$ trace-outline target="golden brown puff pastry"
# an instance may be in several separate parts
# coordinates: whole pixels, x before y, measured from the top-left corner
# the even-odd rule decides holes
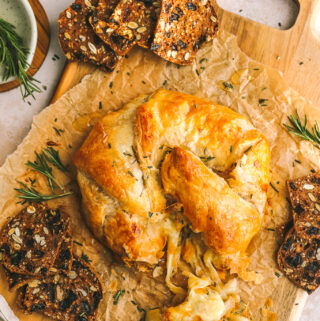
[[[267,140],[246,118],[226,107],[187,94],[160,89],[150,96],[139,97],[118,111],[108,114],[97,123],[82,146],[74,156],[73,160],[78,170],[78,180],[83,198],[83,202],[86,221],[95,235],[114,251],[120,254],[126,260],[155,264],[162,255],[168,236],[168,229],[164,227],[168,193],[183,205],[194,232],[203,232],[208,245],[222,255],[244,252],[250,241],[259,229],[266,201],[266,194],[269,183],[270,150]]]

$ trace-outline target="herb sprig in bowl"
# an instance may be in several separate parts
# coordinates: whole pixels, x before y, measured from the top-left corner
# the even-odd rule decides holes
[[[15,26],[11,24],[0,18],[0,66],[4,66],[4,71],[2,76],[3,80],[7,80],[12,77],[16,77],[19,81],[20,85],[20,89],[22,96],[23,100],[31,95],[34,99],[34,92],[41,92],[41,90],[37,84],[39,81],[27,74],[27,70],[30,66],[28,63],[27,58],[29,53],[29,49],[23,45],[23,39],[19,36],[15,30]]]

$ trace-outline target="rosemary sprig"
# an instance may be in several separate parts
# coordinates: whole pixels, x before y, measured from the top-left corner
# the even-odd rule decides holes
[[[23,39],[17,34],[13,25],[0,18],[0,66],[4,65],[4,70],[3,79],[6,80],[12,76],[16,77],[19,81],[20,85],[20,89],[23,100],[30,95],[35,98],[33,92],[41,92],[41,90],[36,83],[40,82],[31,76],[27,74],[26,70],[29,66],[27,60],[27,56],[29,52],[28,48],[25,47],[23,43]]]
[[[68,170],[62,163],[60,158],[59,151],[58,151],[51,147],[49,147],[44,149],[45,155],[46,160],[56,167],[61,171],[65,173],[69,171]]]
[[[69,192],[61,194],[54,194],[48,195],[39,193],[35,188],[27,186],[27,185],[19,181],[18,183],[22,185],[24,187],[22,188],[14,188],[17,192],[21,194],[16,197],[24,200],[32,202],[39,202],[46,201],[63,197],[67,196],[72,194],[72,192]]]
[[[308,122],[307,115],[305,115],[304,124],[304,126],[302,123],[299,115],[297,109],[296,111],[296,115],[294,114],[288,117],[289,123],[290,121],[291,126],[287,124],[283,124],[287,129],[289,132],[305,140],[309,141],[314,144],[313,145],[319,149],[320,149],[320,130],[317,122],[317,120],[313,126],[312,125],[311,131],[307,128]]]
[[[35,153],[36,157],[36,161],[32,162],[28,161],[25,165],[42,174],[47,177],[49,185],[53,193],[54,193],[53,181],[62,191],[64,189],[63,188],[57,181],[54,177],[52,173],[52,168],[49,166],[44,152],[42,151],[39,155],[36,151]]]

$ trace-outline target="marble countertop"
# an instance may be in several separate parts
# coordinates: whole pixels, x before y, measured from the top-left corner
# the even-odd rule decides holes
[[[60,12],[62,11],[70,4],[71,0],[40,0],[49,18],[51,34],[51,40],[48,54],[44,62],[39,71],[35,75],[36,79],[40,80],[43,92],[36,95],[36,100],[30,98],[23,102],[18,88],[4,93],[0,93],[0,166],[3,164],[7,156],[13,152],[27,134],[30,129],[33,116],[37,114],[48,105],[61,75],[65,63],[65,59],[59,47],[57,40],[57,19]],[[218,4],[224,8],[234,12],[281,29],[285,29],[289,27],[294,23],[297,12],[297,7],[293,0],[239,0],[235,2],[232,0],[218,0]],[[317,310],[320,299],[320,289],[310,296],[309,296],[300,321],[320,321],[320,314]],[[59,59],[55,58],[57,55]]]

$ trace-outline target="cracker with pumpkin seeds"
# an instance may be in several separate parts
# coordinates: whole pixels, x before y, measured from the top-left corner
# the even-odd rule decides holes
[[[2,255],[2,263],[6,269],[13,273],[38,276],[46,275],[48,271],[53,265],[62,243],[66,235],[70,228],[70,219],[68,215],[59,209],[55,210],[49,209],[45,206],[40,204],[34,204],[25,208],[3,226],[0,236],[0,251]]]
[[[314,238],[320,239],[320,173],[316,173],[310,175],[287,181],[287,185],[291,204],[293,208],[294,228],[299,236],[307,239]]]
[[[96,315],[99,303],[102,297],[102,284],[98,275],[94,270],[92,266],[76,256],[73,260],[71,269],[67,274],[59,272],[44,279],[36,280],[31,281],[19,298],[23,301],[19,305],[24,312],[29,312],[39,311],[54,319],[63,320],[94,320]]]
[[[103,42],[110,46],[118,55],[122,56],[126,54],[135,44],[134,40],[127,39],[120,35],[113,29],[109,28],[107,23],[114,10],[119,2],[119,0],[99,0],[97,7],[91,17],[90,15],[89,21],[95,33],[101,38]]]
[[[88,22],[89,17],[91,16],[95,7],[97,1],[91,2],[88,0],[76,0],[73,4],[60,14],[58,21],[58,37],[61,48],[68,60],[76,61],[95,64],[105,71],[109,71],[113,70],[120,59],[120,56],[118,55],[95,34]]]
[[[277,259],[280,270],[293,282],[299,287],[310,293],[319,287],[320,283],[320,240],[316,239],[305,238],[299,237],[292,227],[288,233],[278,252]]]
[[[155,31],[154,39],[151,48],[158,56],[171,62],[182,65],[187,65],[192,63],[195,58],[197,52],[203,43],[212,39],[216,32],[218,27],[217,18],[214,8],[210,0],[163,0],[160,14]]]
[[[59,252],[56,257],[53,267],[47,273],[53,273],[58,271],[56,270],[63,270],[66,272],[71,269],[72,259],[72,248],[73,244],[72,241],[71,236],[68,232],[66,236],[60,247]],[[5,267],[4,270],[9,287],[10,290],[15,290],[21,287],[37,277],[36,276],[32,276],[14,273],[10,272]]]
[[[113,30],[119,35],[129,40],[135,41],[139,45],[145,48],[149,48],[152,40],[157,19],[156,8],[157,1],[154,1],[154,5],[151,1],[127,0],[120,0],[119,4],[117,5],[108,22],[107,23],[109,30]]]

